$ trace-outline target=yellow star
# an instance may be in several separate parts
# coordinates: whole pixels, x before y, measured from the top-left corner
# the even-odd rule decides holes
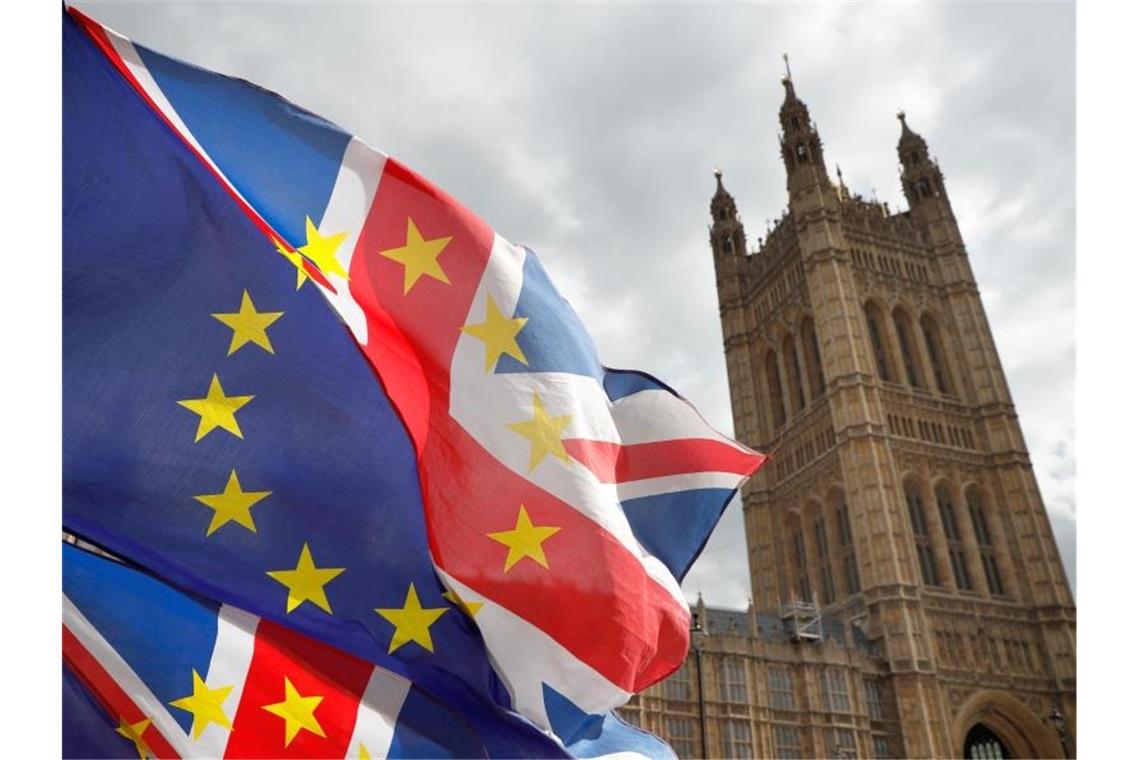
[[[529,557],[545,569],[549,568],[542,544],[562,528],[551,526],[533,526],[524,506],[520,506],[515,528],[509,531],[489,533],[488,537],[510,548],[505,562],[503,573],[507,572],[518,562],[525,557]]]
[[[247,290],[243,290],[241,304],[237,313],[213,313],[213,317],[233,330],[233,334],[227,355],[231,355],[247,343],[252,342],[273,355],[274,351],[267,334],[267,328],[283,315],[283,312],[257,312]]]
[[[469,334],[484,342],[485,346],[485,371],[490,372],[501,355],[505,353],[525,365],[529,363],[517,342],[516,337],[528,321],[527,317],[509,318],[502,314],[492,296],[487,294],[486,320],[482,323],[466,325],[461,328],[462,332]]]
[[[279,241],[275,240],[274,242],[278,252],[288,260],[297,269],[296,286],[297,291],[301,288],[305,281],[311,279],[309,273],[304,267],[301,254],[295,251],[292,251],[287,248]]]
[[[239,438],[244,438],[235,417],[235,412],[253,399],[254,395],[226,397],[224,393],[216,372],[212,378],[206,397],[199,399],[179,400],[178,404],[201,416],[195,440],[196,443],[218,426]]]
[[[421,276],[426,275],[446,284],[451,283],[438,261],[439,256],[452,239],[451,235],[425,241],[411,217],[408,217],[406,239],[405,245],[396,248],[380,251],[380,255],[398,262],[404,265],[404,294],[406,295],[419,280]]]
[[[463,600],[456,592],[448,590],[444,593],[443,597],[454,604],[465,612],[469,616],[473,618],[484,605],[482,602],[469,601]]]
[[[221,706],[233,688],[232,685],[210,689],[195,669],[192,670],[193,690],[191,695],[169,702],[173,706],[187,711],[193,714],[192,734],[196,741],[210,723],[217,723],[227,730],[231,730],[232,724]]]
[[[153,753],[145,742],[142,736],[150,725],[151,721],[146,719],[134,724],[129,723],[126,719],[120,718],[120,723],[116,730],[118,734],[133,742],[141,760],[145,760],[149,756],[153,756]]]
[[[533,393],[533,419],[506,425],[510,429],[528,439],[532,443],[528,470],[533,471],[542,460],[549,454],[568,464],[571,460],[562,443],[561,434],[571,421],[571,415],[549,416],[538,393]]]
[[[215,511],[207,532],[207,537],[227,523],[233,521],[256,533],[256,528],[250,512],[251,507],[273,492],[247,492],[243,491],[235,470],[231,470],[231,474],[222,493],[193,496],[196,500]]]
[[[311,261],[326,276],[334,274],[348,280],[348,275],[336,257],[336,251],[347,236],[347,231],[324,236],[320,234],[310,217],[306,216],[306,244],[296,250]]]
[[[359,745],[358,760],[371,760],[371,756],[366,747],[362,742]]]
[[[313,713],[323,700],[323,696],[314,696],[302,697],[286,675],[284,679],[285,696],[282,702],[262,706],[263,709],[285,720],[285,744],[287,748],[299,731],[304,729],[321,737],[326,737],[324,730]]]
[[[304,543],[296,568],[291,570],[268,571],[268,575],[289,589],[286,607],[287,613],[291,612],[306,601],[310,601],[331,615],[331,609],[323,587],[343,572],[346,568],[316,568],[307,543]]]
[[[410,584],[403,608],[387,609],[379,608],[374,611],[396,627],[387,652],[390,654],[412,640],[430,652],[434,652],[432,639],[429,628],[449,608],[422,608],[414,584]]]

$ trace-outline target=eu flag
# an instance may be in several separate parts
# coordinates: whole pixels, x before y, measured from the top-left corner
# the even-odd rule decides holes
[[[297,290],[296,275],[202,165],[132,90],[72,19],[64,16],[64,183],[63,187],[64,447],[63,519],[65,528],[202,595],[302,630],[405,675],[468,715],[482,729],[492,755],[543,756],[563,753],[555,743],[498,704],[506,702],[476,630],[461,603],[446,598],[429,559],[416,466],[407,434],[348,332],[311,284]]]

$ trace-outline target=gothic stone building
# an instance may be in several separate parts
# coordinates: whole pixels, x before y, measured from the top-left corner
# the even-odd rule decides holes
[[[780,118],[789,207],[757,249],[751,252],[734,202],[717,171],[710,230],[736,436],[774,458],[742,493],[754,607],[745,612],[696,608],[702,632],[693,635],[694,653],[680,671],[633,700],[622,714],[668,739],[682,757],[1062,757],[1075,749],[1076,682],[1075,607],[940,167],[900,112],[899,162],[908,209],[899,213],[848,192],[839,174],[834,184],[826,171],[820,136],[788,77]]]

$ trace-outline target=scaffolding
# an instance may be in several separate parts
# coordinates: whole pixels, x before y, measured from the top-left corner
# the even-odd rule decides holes
[[[780,608],[780,616],[785,621],[790,621],[790,633],[793,640],[798,641],[821,641],[823,632],[820,608],[814,598],[811,602],[797,601],[782,604]]]

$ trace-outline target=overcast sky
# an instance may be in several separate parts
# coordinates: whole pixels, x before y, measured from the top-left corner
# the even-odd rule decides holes
[[[732,425],[707,228],[714,166],[722,166],[726,187],[735,195],[751,244],[787,204],[777,143],[783,52],[789,52],[796,88],[819,127],[830,169],[839,163],[850,190],[904,207],[897,171],[898,109],[902,107],[943,168],[1061,552],[1075,592],[1074,406],[1075,14],[1071,4],[755,5],[684,4],[428,6],[309,3],[175,3],[158,5],[77,1],[78,8],[142,44],[211,69],[252,80],[321,115],[415,168],[467,204],[507,239],[534,248],[592,332],[607,365],[649,370],[690,398],[718,428],[730,433]],[[744,607],[749,595],[742,518],[736,504],[726,514],[684,585],[692,599],[699,588],[710,604]]]

